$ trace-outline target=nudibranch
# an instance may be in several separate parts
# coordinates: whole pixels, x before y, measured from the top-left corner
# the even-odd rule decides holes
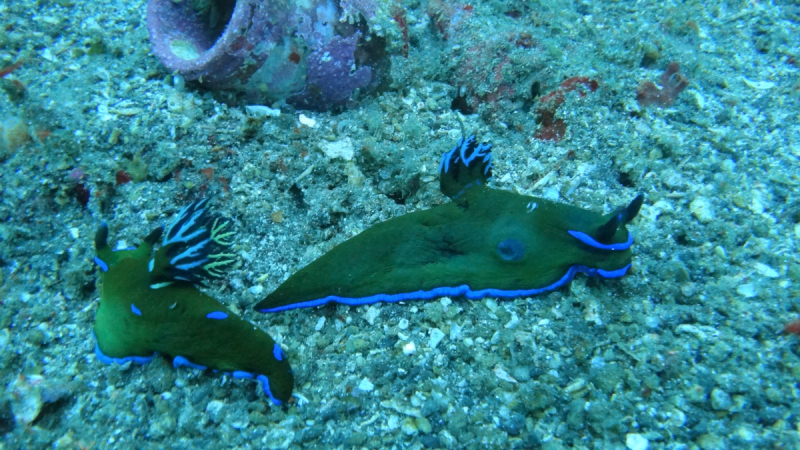
[[[605,215],[544,199],[491,188],[485,183],[492,175],[491,144],[480,143],[471,135],[442,156],[439,170],[441,190],[452,202],[394,218],[374,226],[337,246],[290,277],[254,307],[261,312],[274,312],[297,308],[318,306],[331,302],[355,305],[433,298],[443,296],[464,296],[470,299],[489,297],[525,297],[553,290],[569,283],[577,273],[610,278],[622,277],[631,267],[633,237],[625,226],[639,213],[644,197],[639,195],[627,206]]]
[[[277,406],[287,402],[292,394],[293,376],[287,357],[279,345],[266,333],[251,323],[240,318],[215,299],[199,290],[198,286],[207,280],[220,277],[235,260],[229,250],[233,234],[229,223],[209,213],[207,198],[184,207],[165,231],[161,226],[150,233],[139,247],[113,251],[108,244],[108,227],[104,223],[95,235],[96,263],[100,267],[102,284],[99,307],[94,325],[97,358],[103,362],[123,364],[129,361],[140,364],[148,363],[158,352],[170,356],[174,367],[187,366],[202,370],[222,371],[236,378],[250,378],[260,381],[264,392]],[[154,249],[160,239],[159,249]]]

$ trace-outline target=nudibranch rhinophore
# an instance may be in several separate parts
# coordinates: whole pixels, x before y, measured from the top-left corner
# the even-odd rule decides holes
[[[260,381],[264,392],[277,406],[287,402],[292,394],[293,374],[287,358],[280,346],[266,333],[251,323],[240,318],[215,299],[200,291],[197,286],[205,280],[219,277],[234,260],[228,250],[233,233],[230,229],[230,223],[210,214],[206,198],[183,208],[164,233],[162,226],[150,233],[139,247],[113,251],[107,242],[109,228],[104,223],[95,235],[96,263],[100,267],[102,284],[99,307],[94,326],[97,358],[104,362],[123,364],[129,361],[141,364],[147,363],[158,353],[173,356],[173,367],[186,366],[203,370],[222,371],[236,378],[250,378]],[[160,238],[162,243],[158,249],[153,249]]]
[[[443,296],[464,296],[470,299],[489,297],[525,297],[556,289],[571,282],[578,272],[611,279],[623,276],[631,266],[633,237],[626,226],[638,213],[644,200],[640,194],[627,206],[605,215],[540,198],[490,188],[485,184],[492,174],[491,144],[480,143],[471,135],[442,156],[439,170],[441,190],[452,202],[426,210],[410,213],[378,224],[344,242],[293,275],[254,307],[261,312],[274,312],[297,308],[318,306],[331,302],[355,305],[433,298]]]

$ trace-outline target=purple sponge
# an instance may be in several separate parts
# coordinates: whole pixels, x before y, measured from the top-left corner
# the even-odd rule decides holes
[[[346,104],[355,90],[373,86],[373,72],[369,66],[355,68],[355,51],[363,35],[346,26],[336,26],[342,11],[335,0],[313,0],[305,2],[258,0],[148,0],[147,24],[154,53],[170,71],[181,73],[186,80],[195,80],[208,89],[233,89],[244,93],[248,100],[272,103],[287,100],[301,108],[324,110]]]
[[[360,33],[356,32],[352,36],[345,38],[338,36],[333,37],[324,48],[318,49],[311,53],[308,58],[308,71],[306,87],[303,91],[290,97],[287,101],[300,108],[323,110],[346,105],[355,89],[364,89],[369,85],[372,78],[372,69],[366,65],[356,69],[354,54]]]

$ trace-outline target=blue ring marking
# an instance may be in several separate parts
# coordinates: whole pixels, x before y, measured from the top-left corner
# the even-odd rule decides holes
[[[107,272],[109,269],[109,265],[99,258],[100,257],[95,256],[94,258],[94,262],[98,265],[103,272]]]
[[[131,309],[133,313],[139,316],[142,316],[142,314],[140,310],[134,305],[136,304],[131,303]]]
[[[271,392],[268,377],[265,375],[257,375],[256,379],[261,382],[263,391],[272,401],[275,405],[280,406],[284,403],[274,397]]]
[[[185,366],[200,370],[204,370],[208,367],[201,365],[192,363],[189,360],[182,356],[175,356],[172,364],[174,368]]]
[[[221,320],[226,319],[229,315],[221,311],[215,311],[210,313],[205,316],[210,319]]]
[[[241,379],[252,379],[256,377],[252,374],[252,373],[244,371],[240,371],[239,370],[231,372],[231,376],[234,378]]]
[[[525,245],[518,240],[509,238],[502,241],[497,245],[496,250],[499,256],[506,261],[518,261],[522,259],[525,253]]]
[[[105,355],[100,349],[93,331],[92,333],[96,343],[95,350],[95,354],[98,360],[106,364],[117,364],[121,365],[130,362],[141,365],[149,363],[158,354],[155,352],[150,356],[131,356],[120,358],[116,358]]]
[[[426,291],[417,291],[409,293],[391,294],[377,294],[369,297],[355,298],[340,297],[333,295],[319,299],[271,308],[261,309],[260,312],[267,313],[277,312],[300,308],[320,306],[332,302],[355,306],[371,304],[381,302],[397,302],[411,300],[425,300],[444,296],[453,297],[464,296],[471,300],[475,300],[487,297],[508,298],[524,297],[531,296],[556,289],[571,282],[577,273],[583,273],[589,276],[600,276],[604,278],[618,278],[623,276],[631,266],[630,263],[618,270],[603,270],[580,265],[571,266],[562,278],[550,285],[541,288],[513,290],[504,290],[492,288],[474,291],[467,285],[463,285],[455,287],[441,287]]]
[[[283,359],[284,354],[280,346],[276,343],[275,342],[273,349],[273,354],[275,358],[279,361],[282,361]]]
[[[579,231],[568,230],[568,233],[585,244],[598,249],[616,251],[629,249],[633,243],[633,235],[628,231],[628,237],[625,243],[603,244],[597,241],[587,234]]]

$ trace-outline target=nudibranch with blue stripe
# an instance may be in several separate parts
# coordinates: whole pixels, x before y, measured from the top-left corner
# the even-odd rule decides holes
[[[236,378],[250,378],[260,381],[264,392],[277,406],[288,402],[294,385],[292,370],[282,349],[269,335],[251,323],[240,318],[215,299],[200,291],[197,286],[207,280],[220,277],[234,261],[234,255],[228,251],[234,234],[230,223],[209,213],[207,198],[183,207],[166,231],[161,226],[148,235],[139,247],[113,251],[108,244],[108,227],[104,223],[95,235],[96,261],[101,270],[100,276],[102,283],[99,307],[94,326],[97,356],[102,362],[123,364],[129,361],[141,364],[148,363],[157,352],[171,356],[173,367],[186,366],[203,370],[222,371]],[[160,248],[153,249],[160,239]]]
[[[550,291],[570,283],[577,273],[610,278],[622,277],[631,267],[633,237],[625,226],[638,214],[644,198],[640,194],[627,206],[605,215],[540,198],[489,188],[486,183],[492,175],[491,145],[469,136],[443,155],[440,166],[440,185],[442,192],[454,201],[446,204],[394,218],[374,226],[339,245],[290,277],[254,307],[261,312],[274,312],[297,308],[317,306],[332,302],[354,305],[433,298],[443,296],[464,296],[470,299],[489,297],[523,297]]]

